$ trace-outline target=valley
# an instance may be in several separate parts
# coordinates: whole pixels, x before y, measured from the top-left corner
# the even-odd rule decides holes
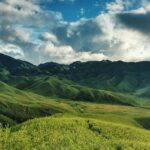
[[[135,149],[139,150],[143,149],[150,150],[150,108],[149,85],[150,81],[148,77],[150,70],[149,62],[140,62],[136,64],[127,64],[124,62],[112,62],[108,61],[83,63],[79,62],[69,65],[61,65],[54,63],[49,63],[38,66],[1,54],[0,59],[0,125],[1,123],[0,132],[1,137],[0,142],[0,149],[4,150],[31,149],[42,149],[46,150],[51,149],[66,149],[106,149],[110,150],[131,149]],[[136,69],[135,65],[140,67]],[[120,70],[118,69],[121,64]],[[108,68],[104,70],[103,68]]]

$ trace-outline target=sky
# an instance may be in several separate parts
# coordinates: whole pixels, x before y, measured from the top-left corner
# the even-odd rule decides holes
[[[68,64],[77,61],[94,61],[109,60],[116,61],[120,60],[129,62],[130,61],[150,61],[150,0],[0,0],[0,53],[6,54],[15,58],[25,60],[37,65],[38,64],[48,62],[54,62]]]

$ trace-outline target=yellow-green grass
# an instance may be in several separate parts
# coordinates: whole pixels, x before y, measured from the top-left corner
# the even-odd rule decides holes
[[[79,116],[88,117],[94,118],[106,121],[114,122],[122,124],[130,125],[140,127],[147,127],[145,128],[150,129],[150,125],[148,121],[149,121],[150,117],[150,110],[145,108],[129,106],[116,105],[104,104],[93,103],[83,102],[77,102],[71,101],[67,103],[74,107],[74,109],[78,112]],[[145,124],[146,126],[143,125]]]
[[[5,150],[58,150],[68,150],[66,149],[73,150],[150,150],[150,132],[146,130],[128,126],[115,124],[116,123],[110,123],[93,119],[86,119],[78,117],[54,117],[49,117],[41,119],[34,119],[18,126],[12,128],[6,129],[1,128],[0,131],[1,138],[0,139],[0,149]]]

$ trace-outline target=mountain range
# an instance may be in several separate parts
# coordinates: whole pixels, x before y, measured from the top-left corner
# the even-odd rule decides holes
[[[0,53],[0,77],[1,81],[8,83],[12,82],[12,78],[19,78],[18,82],[16,86],[21,87],[18,84],[23,77],[27,79],[28,78],[37,76],[42,78],[49,77],[56,77],[60,80],[65,79],[75,83],[79,85],[85,86],[88,88],[92,88],[100,90],[104,90],[116,92],[121,92],[139,96],[141,97],[150,98],[150,62],[146,61],[140,62],[128,62],[118,61],[114,62],[106,60],[102,61],[79,62],[75,62],[69,65],[50,62],[43,64],[37,66],[25,61],[15,59]]]

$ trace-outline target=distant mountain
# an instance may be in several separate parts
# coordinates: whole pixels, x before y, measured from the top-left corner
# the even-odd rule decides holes
[[[90,87],[100,89],[116,91],[125,92],[131,93],[136,95],[141,96],[149,97],[149,94],[143,94],[146,93],[150,93],[150,66],[150,62],[136,62],[138,63],[132,62],[126,62],[118,61],[114,62],[110,61],[93,61],[89,62],[83,62],[85,63],[79,62],[75,62],[69,65],[54,64],[54,70],[52,64],[53,63],[48,63],[40,65],[39,64],[39,69],[44,73],[60,76],[68,79],[78,83],[79,84]]]
[[[50,62],[36,66],[32,64],[25,61],[15,59],[5,55],[1,54],[0,55],[0,79],[5,82],[9,83],[12,82],[10,77],[15,76],[18,78],[22,78],[22,76],[26,77],[31,76],[57,76],[57,77],[73,81],[74,82],[83,86],[104,90],[114,91],[137,95],[138,96],[146,97],[150,97],[150,62],[146,61],[140,62],[130,62],[116,61],[114,62],[106,60],[104,61],[99,61],[79,62],[75,62],[69,65],[60,64],[52,62]],[[17,79],[17,83],[21,81]],[[23,81],[26,82],[26,79]]]
[[[28,62],[16,59],[13,58],[3,54],[0,54],[0,71],[1,75],[3,74],[7,75],[5,74],[18,75],[34,75],[40,73],[40,71],[37,66],[34,65]]]
[[[50,63],[41,64],[39,65],[39,69],[48,73],[60,74],[62,73],[65,74],[65,73],[76,76],[76,80],[77,78],[78,80],[83,78],[86,76],[94,77],[99,75],[102,74],[113,74],[113,75],[129,73],[138,73],[149,72],[150,74],[150,62],[146,61],[140,62],[130,62],[116,61],[114,62],[106,60],[107,61],[98,61],[80,62],[75,62],[69,65],[64,65],[50,62]],[[56,71],[54,73],[53,67],[54,67]]]

